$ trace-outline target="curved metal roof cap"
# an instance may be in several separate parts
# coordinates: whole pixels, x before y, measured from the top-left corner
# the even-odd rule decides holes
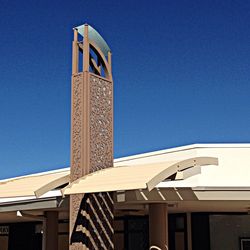
[[[185,169],[197,166],[212,165],[218,165],[218,159],[213,157],[194,157],[196,158],[191,158],[181,161],[164,162],[152,164],[148,164],[129,166],[124,166],[108,168],[100,170],[80,178],[69,185],[62,190],[63,195],[82,193],[107,192],[112,191],[130,190],[143,189],[147,189],[150,191],[158,184],[163,181],[170,176],[176,173]]]
[[[108,52],[110,52],[111,51],[108,45],[101,35],[95,30],[92,26],[88,25],[88,32],[89,40],[93,41],[100,49],[103,52],[104,56],[108,56]],[[82,25],[75,27],[80,35],[84,38],[84,26],[86,25]]]

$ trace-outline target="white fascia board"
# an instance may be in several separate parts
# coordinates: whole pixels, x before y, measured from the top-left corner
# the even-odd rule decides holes
[[[198,187],[193,187],[192,190],[197,191],[250,191],[250,186],[220,186],[222,187],[214,186],[208,187],[196,186]]]
[[[155,187],[158,188],[162,189],[167,188],[190,188],[195,191],[250,191],[250,186],[199,186],[197,182],[193,182],[192,184],[184,182],[186,181],[184,180],[177,180],[173,181],[165,181],[160,183]]]
[[[147,157],[154,156],[171,153],[193,149],[204,148],[250,148],[250,143],[217,143],[219,144],[213,143],[205,143],[203,144],[193,144],[182,146],[166,149],[155,151],[139,154],[114,159],[114,163],[119,163],[125,161],[138,159]]]
[[[17,197],[1,198],[0,199],[0,205],[4,205],[2,204],[7,203],[14,202],[12,203],[23,201],[37,200],[42,199],[50,198],[54,197],[58,197],[62,196],[60,190],[54,190],[50,191],[38,198],[35,196],[31,196]]]

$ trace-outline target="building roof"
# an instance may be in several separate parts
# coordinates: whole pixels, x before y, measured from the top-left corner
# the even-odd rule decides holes
[[[69,171],[67,170],[65,171],[61,171],[49,172],[41,174],[31,175],[14,178],[9,179],[0,181],[0,198],[18,197],[22,197],[33,196],[39,197],[48,192],[56,188],[69,182]]]
[[[132,173],[136,173],[138,178],[144,178],[143,185],[134,186],[134,188],[148,188],[149,184],[156,176],[161,177],[158,182],[156,188],[174,188],[179,187],[186,188],[190,188],[198,190],[226,190],[231,189],[250,190],[250,144],[195,144],[186,146],[174,148],[120,158],[114,160],[114,167],[119,169],[119,171],[115,169],[103,171],[102,175],[105,176],[111,174],[114,176],[120,171],[127,169]],[[0,204],[8,202],[14,202],[22,200],[36,199],[39,197],[51,197],[60,196],[60,190],[54,190],[69,182],[69,168],[63,169],[13,178],[0,181]],[[168,177],[165,175],[161,175],[162,171],[169,171],[167,169],[173,165],[191,158],[205,157],[218,158],[219,163],[217,167],[216,164],[208,166],[202,166],[198,173],[184,178],[176,178],[171,181],[163,181]],[[99,178],[97,173],[91,176],[87,177],[88,181],[95,181],[93,186],[100,186],[106,177]],[[120,179],[125,181],[127,186],[127,190],[132,188],[130,178],[125,178],[124,174],[119,174]],[[142,170],[144,167],[147,171]]]
[[[174,175],[174,179],[178,178],[179,179],[187,178],[191,175],[194,175],[200,173],[200,166],[207,165],[218,165],[218,159],[211,157],[194,157],[196,158],[191,158],[180,161],[167,161],[159,163],[149,164],[142,164],[130,166],[121,166],[110,168],[103,169],[90,174],[83,177],[77,180],[64,189],[63,193],[66,195],[68,194],[87,193],[104,192],[128,190],[144,189],[148,189],[150,191],[159,183]]]

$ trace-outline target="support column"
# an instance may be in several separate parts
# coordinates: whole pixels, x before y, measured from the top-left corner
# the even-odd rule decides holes
[[[149,204],[149,234],[150,246],[156,246],[163,250],[168,249],[168,218],[167,205],[165,204]]]
[[[48,250],[58,250],[58,212],[56,211],[47,211],[45,214],[46,218],[46,222],[45,235],[45,249]]]
[[[46,220],[44,217],[42,229],[43,230],[42,243],[42,250],[46,250]]]
[[[187,213],[187,238],[188,246],[188,250],[192,250],[192,230],[191,213]]]

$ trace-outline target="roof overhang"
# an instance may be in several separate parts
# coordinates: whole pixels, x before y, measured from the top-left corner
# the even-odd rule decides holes
[[[157,185],[161,182],[165,180],[175,174],[189,170],[187,175],[189,178],[190,174],[196,174],[200,171],[191,171],[191,169],[199,166],[210,165],[218,165],[218,158],[212,157],[196,157],[180,161],[175,161],[150,164],[137,165],[129,166],[124,166],[108,168],[101,170],[95,172],[85,176],[73,182],[62,190],[63,195],[86,193],[107,192],[116,191],[133,190],[137,190],[146,189],[150,192]]]
[[[0,182],[0,204],[2,199],[7,199],[9,198],[14,199],[20,197],[30,197],[34,196],[38,198],[59,187],[68,184],[69,180],[69,171],[57,171],[59,172],[48,173],[36,175],[30,175],[22,177],[13,178],[8,180],[4,180]]]

